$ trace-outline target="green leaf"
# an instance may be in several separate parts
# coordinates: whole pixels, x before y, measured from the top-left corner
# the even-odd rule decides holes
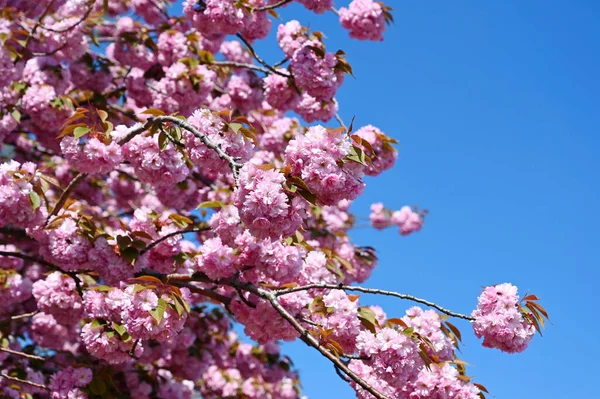
[[[12,116],[17,123],[20,123],[21,121],[21,113],[16,109],[14,109],[11,113]]]
[[[133,289],[133,293],[136,293],[144,290],[148,288],[147,287],[143,285],[139,284],[135,284]]]
[[[156,309],[149,311],[152,317],[156,320],[157,324],[160,324],[164,316],[166,309],[167,304],[162,298],[158,299],[158,303]]]
[[[100,42],[99,42],[97,37],[94,33],[93,30],[90,34],[90,38],[94,45],[98,47],[100,46]]]
[[[40,197],[36,192],[32,191],[29,194],[29,198],[32,205],[34,211],[38,209],[40,207],[41,201]]]
[[[358,317],[362,325],[366,328],[373,333],[375,333],[376,329],[379,325],[374,311],[367,307],[360,307],[358,310]]]
[[[95,318],[91,323],[90,328],[94,329],[103,326],[105,324],[101,319]]]
[[[353,145],[351,147],[349,155],[346,156],[345,159],[358,163],[359,163],[365,166],[369,166],[366,161],[366,156],[363,150],[360,148]]]
[[[204,50],[199,50],[199,52],[198,52],[200,60],[205,63],[210,63],[214,61],[214,56],[211,52]]]
[[[101,292],[107,292],[111,290],[112,288],[112,287],[105,285],[98,285],[96,286],[88,288],[90,289]]]
[[[112,324],[112,328],[118,333],[120,337],[127,333],[127,329],[123,326],[117,323],[113,322]]]
[[[74,137],[77,139],[84,136],[85,135],[90,132],[90,128],[86,126],[79,126],[74,129],[73,132]]]
[[[414,332],[414,327],[411,327],[404,329],[403,332],[406,336],[411,337],[413,336]]]
[[[97,110],[97,113],[100,118],[102,122],[104,122],[106,121],[108,117],[108,113],[106,111],[102,110]]]
[[[238,133],[238,131],[244,126],[240,123],[230,123],[228,124],[230,128],[233,132]]]
[[[176,214],[171,214],[169,217],[174,223],[180,227],[184,228],[195,223],[190,219],[184,216]]]
[[[224,203],[220,201],[205,201],[198,205],[199,206],[195,209],[208,208],[220,208],[226,205]]]
[[[175,298],[173,306],[172,304],[168,305],[177,312],[178,316],[182,316],[182,315],[184,312],[184,308],[182,304],[176,299]]]
[[[161,131],[159,134],[158,139],[159,149],[162,151],[167,147],[169,143],[169,139],[167,135],[164,131]]]

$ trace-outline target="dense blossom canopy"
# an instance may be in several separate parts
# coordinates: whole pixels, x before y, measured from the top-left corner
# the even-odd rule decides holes
[[[8,398],[193,398],[301,398],[299,374],[279,350],[278,341],[300,339],[330,360],[360,398],[478,398],[488,391],[482,385],[472,382],[457,354],[461,334],[448,318],[469,320],[484,346],[511,353],[523,351],[548,316],[533,294],[519,300],[517,288],[508,283],[485,288],[472,315],[457,313],[410,295],[360,287],[378,263],[375,249],[354,244],[347,232],[357,224],[350,204],[364,192],[366,177],[375,177],[392,167],[397,159],[396,141],[374,125],[355,128],[339,118],[336,93],[352,70],[343,51],[330,48],[324,35],[294,21],[279,20],[277,10],[298,3],[317,14],[334,11],[352,39],[381,41],[391,17],[389,6],[370,0],[353,0],[337,11],[332,0],[183,0],[183,15],[173,15],[171,0],[0,0],[0,351],[0,396]],[[373,228],[397,227],[401,236],[421,231],[427,212],[410,206],[391,211],[378,202],[371,207],[370,221]],[[358,294],[386,294],[422,304],[390,317],[378,306],[363,306]],[[253,45],[275,30],[282,61],[273,65],[264,61]],[[256,344],[244,343],[232,329],[235,321]]]

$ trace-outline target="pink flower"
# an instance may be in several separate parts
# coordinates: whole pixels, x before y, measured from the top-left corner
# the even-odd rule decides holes
[[[36,281],[33,285],[33,295],[36,300],[38,308],[42,312],[50,314],[60,323],[69,325],[79,320],[83,312],[83,307],[81,299],[76,290],[76,285],[74,279],[59,272],[53,272],[46,277],[46,279]]]
[[[26,228],[40,226],[45,220],[46,210],[44,205],[44,201],[34,190],[33,184],[36,184],[36,168],[33,163],[29,163],[20,164],[14,160],[9,162],[0,164],[0,227],[10,224],[16,227]],[[36,198],[40,203],[34,203],[31,198]]]
[[[291,58],[297,50],[301,48],[304,43],[308,40],[307,34],[308,30],[302,26],[297,20],[291,20],[285,24],[279,25],[277,31],[277,39],[280,47],[288,58]]]
[[[483,347],[496,348],[507,353],[517,353],[525,350],[535,333],[535,329],[531,322],[524,319],[518,307],[519,299],[517,288],[509,283],[505,283],[496,286],[486,287],[478,299],[477,309],[472,314],[475,319],[473,323],[473,328],[477,337],[484,337]]]
[[[385,170],[390,169],[394,164],[398,155],[396,149],[390,145],[396,141],[383,134],[377,127],[369,125],[357,130],[354,134],[360,137],[370,144],[370,149],[360,146],[372,159],[373,165],[369,166],[365,171],[365,174],[372,176],[377,176]]]
[[[76,170],[82,173],[95,174],[102,174],[107,173],[115,168],[123,160],[121,152],[121,147],[114,141],[107,144],[94,137],[90,138],[81,145],[79,144],[79,140],[71,136],[67,136],[62,139],[60,146],[64,156]]]
[[[350,163],[345,163],[340,167],[341,160],[350,152],[350,144],[344,134],[338,131],[328,130],[321,126],[312,126],[305,135],[290,141],[285,153],[285,163],[291,167],[291,173],[299,176],[323,204],[330,205],[344,199],[352,200],[362,192],[364,185],[361,180],[362,174],[362,165]]]
[[[274,108],[284,111],[291,109],[296,105],[300,98],[296,89],[288,78],[274,73],[272,73],[264,78],[264,92],[265,100]],[[283,68],[278,68],[278,71],[285,72]]]
[[[183,2],[183,11],[191,20],[195,28],[204,34],[234,34],[241,30],[244,26],[244,20],[245,16],[242,8],[237,6],[234,0],[205,0],[198,4],[196,0],[187,0]]]
[[[321,121],[326,122],[332,119],[338,111],[338,104],[336,100],[332,98],[331,99],[319,100],[311,96],[307,93],[302,93],[300,100],[295,106],[294,111],[302,117],[308,124],[317,121]]]
[[[285,181],[284,174],[271,170],[263,170],[251,164],[247,164],[240,170],[239,187],[234,193],[233,200],[238,209],[240,218],[245,224],[252,234],[260,238],[266,237],[277,238],[291,236],[298,228],[302,221],[300,210],[302,202],[291,200],[285,193],[282,185]]]
[[[318,14],[322,14],[330,10],[333,6],[333,0],[297,0],[301,3],[308,9]]]
[[[337,90],[343,82],[344,78],[344,73],[334,69],[338,62],[335,54],[325,51],[321,42],[314,40],[303,43],[302,47],[295,52],[291,60],[290,66],[296,85],[307,93],[318,100],[324,100],[333,98]],[[315,47],[321,49],[322,54],[315,51]]]
[[[350,31],[350,37],[362,40],[382,41],[386,25],[385,16],[380,3],[372,0],[353,0],[350,4],[348,8],[343,7],[339,9],[340,22],[342,26]]]

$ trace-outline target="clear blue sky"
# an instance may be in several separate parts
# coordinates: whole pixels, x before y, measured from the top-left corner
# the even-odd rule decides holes
[[[470,313],[482,286],[509,281],[539,296],[553,320],[542,337],[537,336],[524,354],[510,355],[480,347],[468,323],[457,322],[465,338],[462,358],[471,364],[468,373],[487,386],[495,399],[531,399],[596,397],[597,356],[600,352],[595,342],[600,301],[596,280],[600,277],[600,157],[600,1],[495,0],[433,1],[390,1],[397,22],[387,30],[384,43],[350,41],[333,13],[315,17],[296,4],[281,12],[283,20],[296,19],[326,33],[328,50],[345,49],[357,79],[349,78],[338,94],[342,117],[348,121],[356,114],[356,127],[371,123],[400,141],[397,168],[367,182],[366,194],[353,205],[357,213],[367,216],[370,203],[381,200],[391,208],[415,204],[431,210],[423,231],[406,239],[393,231],[357,230],[353,235],[357,244],[377,247],[381,263],[365,286],[391,289],[424,297],[461,312]],[[314,399],[355,397],[352,390],[336,376],[330,363],[300,342],[283,346],[300,370],[306,395]],[[382,304],[390,317],[400,316],[411,303],[373,298],[371,303]],[[257,47],[269,61],[278,61],[281,56],[272,38]],[[339,8],[350,1],[335,1]]]

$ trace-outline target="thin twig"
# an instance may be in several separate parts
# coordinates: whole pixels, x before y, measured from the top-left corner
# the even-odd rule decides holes
[[[39,311],[37,310],[32,312],[20,314],[19,315],[11,316],[11,320],[18,320],[24,318],[30,317],[36,315]]]
[[[292,76],[290,74],[284,73],[276,69],[270,65],[266,62],[260,57],[258,55],[252,46],[241,34],[237,33],[236,35],[247,47],[253,57],[261,64],[271,71],[271,72],[287,78],[291,78]]]
[[[69,43],[68,41],[65,41],[63,44],[50,51],[46,52],[40,52],[42,53],[36,52],[31,54],[35,57],[44,57],[53,55],[65,48]]]
[[[266,74],[274,73],[270,70],[270,69],[255,65],[251,64],[244,63],[232,61],[213,61],[209,63],[209,65],[222,66],[240,68],[245,68],[254,70],[262,72]]]
[[[54,270],[62,271],[58,266],[44,260],[44,259],[22,253],[5,251],[0,251],[0,256],[4,256],[18,258],[25,260],[28,260],[33,262],[38,263],[51,269]]]
[[[15,377],[9,376],[8,374],[4,373],[0,373],[0,376],[9,380],[20,383],[28,385],[42,389],[47,390],[49,390],[49,388],[42,384],[39,384],[31,381],[25,380]]]
[[[274,68],[276,68],[283,65],[284,64],[288,61],[289,61],[289,57],[288,59],[287,57],[273,65]]]
[[[34,360],[39,360],[44,361],[47,360],[43,357],[38,356],[29,354],[24,352],[16,351],[8,348],[4,348],[0,347],[0,352],[3,352],[18,356],[19,356]]]
[[[343,380],[347,382],[350,382],[350,379],[342,373],[340,369],[334,363],[334,368],[337,375]]]
[[[88,3],[88,7],[86,11],[82,17],[74,24],[69,27],[62,29],[57,29],[49,28],[45,26],[41,25],[40,27],[45,30],[48,31],[56,33],[64,33],[69,31],[73,29],[87,19],[93,9],[94,4],[94,0],[90,0]]]
[[[336,119],[342,128],[346,131],[348,130],[342,119],[338,113],[336,113],[335,116]]]
[[[150,250],[157,245],[167,239],[174,236],[182,234],[189,233],[202,232],[210,230],[210,226],[201,226],[198,227],[177,231],[169,233],[159,238],[151,243],[144,249],[140,252],[140,256],[141,255]]]
[[[150,0],[151,4],[158,9],[161,14],[165,17],[167,21],[171,18],[166,9],[164,9],[158,4],[153,0]]]
[[[378,289],[368,288],[357,286],[326,284],[311,284],[309,285],[301,286],[279,290],[273,294],[277,297],[295,292],[313,289],[329,289],[349,291],[359,292],[378,295],[391,296],[423,304],[436,309],[445,314],[451,316],[471,321],[475,319],[470,316],[452,311],[434,303],[411,295]]]
[[[254,11],[266,11],[268,10],[277,8],[282,6],[292,1],[293,0],[281,0],[280,2],[273,4],[260,7],[254,8]]]
[[[4,251],[0,251],[0,256],[13,257],[31,261],[42,265],[52,270],[58,271],[69,276],[74,280],[78,294],[83,298],[82,280],[77,276],[77,272],[69,271],[64,270],[58,266],[47,261],[41,258],[21,253],[15,252]]]
[[[41,25],[42,21],[46,16],[49,12],[51,8],[56,0],[51,0],[48,4],[43,13],[41,14],[36,23],[29,34],[25,40],[25,42],[23,45],[22,56],[24,56],[26,52],[27,48],[31,41],[37,30]],[[20,58],[22,57],[17,57],[15,60],[15,64]]]

